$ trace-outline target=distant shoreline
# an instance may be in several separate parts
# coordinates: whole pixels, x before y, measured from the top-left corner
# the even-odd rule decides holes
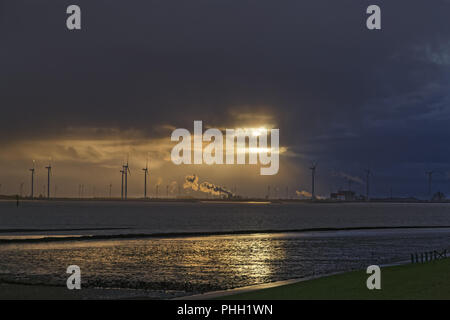
[[[418,203],[422,204],[429,203],[450,203],[450,200],[435,201],[431,200],[424,200],[413,198],[388,198],[372,199],[368,201],[364,200],[353,200],[349,201],[345,200],[317,199],[316,200],[306,199],[285,199],[243,198],[219,199],[197,198],[133,198],[123,199],[119,198],[99,197],[84,198],[70,197],[40,198],[29,199],[31,197],[18,197],[19,202],[50,202],[63,201],[86,202],[117,202],[130,203],[134,202],[163,203],[206,203],[235,204],[275,204],[296,203],[319,204],[373,203]],[[0,201],[17,201],[17,195],[0,195]]]

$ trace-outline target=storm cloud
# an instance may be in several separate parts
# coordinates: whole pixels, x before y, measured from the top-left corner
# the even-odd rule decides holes
[[[101,162],[105,169],[120,162],[129,144],[140,158],[150,150],[162,169],[171,130],[178,127],[191,127],[194,120],[201,120],[210,127],[232,127],[267,122],[280,130],[280,144],[288,149],[280,169],[281,177],[289,180],[273,182],[292,185],[292,189],[308,187],[309,179],[308,164],[318,160],[318,192],[324,194],[344,183],[332,172],[343,172],[359,177],[369,165],[374,173],[375,193],[382,195],[392,186],[402,195],[420,195],[425,189],[425,170],[432,169],[449,172],[450,154],[447,144],[450,134],[450,42],[449,1],[376,1],[382,10],[382,30],[370,31],[365,28],[366,8],[374,1],[328,0],[306,1],[241,0],[147,1],[76,1],[82,10],[82,30],[73,32],[65,28],[65,8],[74,1],[42,1],[5,0],[0,3],[0,109],[0,147],[5,151],[0,154],[0,177],[9,183],[18,183],[3,164],[14,159],[18,169],[27,162],[33,145],[47,145],[38,149],[61,155],[59,160],[81,166]],[[207,178],[222,184],[231,183],[212,170]],[[444,191],[450,192],[446,177],[435,180]],[[84,148],[83,141],[101,141]]]

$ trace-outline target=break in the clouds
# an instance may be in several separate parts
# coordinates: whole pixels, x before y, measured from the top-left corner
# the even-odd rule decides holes
[[[43,1],[5,0],[0,3],[0,87],[0,148],[0,179],[12,189],[28,176],[26,170],[33,156],[43,163],[50,157],[55,161],[55,179],[59,170],[60,184],[75,185],[81,182],[105,184],[118,179],[117,171],[126,154],[130,154],[137,171],[144,165],[148,152],[154,181],[161,179],[167,184],[190,174],[197,174],[218,185],[240,185],[249,195],[257,186],[265,190],[268,184],[289,185],[291,190],[310,190],[308,166],[313,159],[318,162],[317,189],[320,195],[346,184],[344,178],[335,176],[332,172],[344,172],[350,176],[361,176],[368,165],[374,171],[373,192],[383,196],[391,188],[400,195],[422,195],[426,189],[425,170],[449,172],[450,155],[447,144],[450,133],[448,126],[450,94],[449,1],[382,1],[378,3],[382,10],[382,30],[369,31],[365,28],[366,10],[371,1],[272,1],[199,0],[195,1],[76,1],[83,11],[83,29],[70,33],[65,26],[65,10],[71,1]],[[201,175],[190,168],[172,170],[166,160],[170,155],[170,128],[190,127],[197,118],[214,128],[263,125],[280,128],[280,144],[287,149],[281,160],[279,176],[264,182],[252,177],[256,170],[233,169],[227,174],[211,168],[201,168]],[[449,194],[448,178],[436,175],[436,187]],[[139,190],[139,182],[131,183],[131,192]]]

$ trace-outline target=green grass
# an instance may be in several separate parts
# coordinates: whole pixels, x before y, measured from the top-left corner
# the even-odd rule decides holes
[[[328,300],[337,299],[347,300],[352,299],[444,299],[450,299],[450,259],[445,259],[422,264],[412,264],[381,268],[381,290],[368,290],[366,286],[366,280],[370,276],[363,271],[358,271],[335,275],[288,285],[251,292],[228,296],[218,299],[235,299],[250,300],[254,299],[269,300],[283,300],[324,299]]]

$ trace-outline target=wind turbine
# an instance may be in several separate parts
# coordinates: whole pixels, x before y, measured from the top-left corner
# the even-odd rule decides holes
[[[314,200],[315,198],[315,174],[317,163],[313,162],[311,167],[309,169],[311,170],[312,176],[312,195],[311,199]]]
[[[31,193],[30,198],[33,199],[34,195],[34,181],[35,165],[35,160],[33,160],[33,167],[28,171],[31,171]]]
[[[144,199],[148,198],[147,197],[147,184],[148,168],[148,158],[147,156],[146,167],[142,169],[144,172]]]
[[[131,172],[129,168],[128,158],[127,156],[127,161],[125,165],[123,167],[123,174],[125,177],[124,194],[125,201],[127,198],[127,178],[129,173],[131,176]]]
[[[49,200],[50,198],[50,182],[51,168],[52,170],[51,163],[51,158],[49,161],[49,165],[46,167],[45,167],[48,171],[48,177],[47,192],[47,196]]]

